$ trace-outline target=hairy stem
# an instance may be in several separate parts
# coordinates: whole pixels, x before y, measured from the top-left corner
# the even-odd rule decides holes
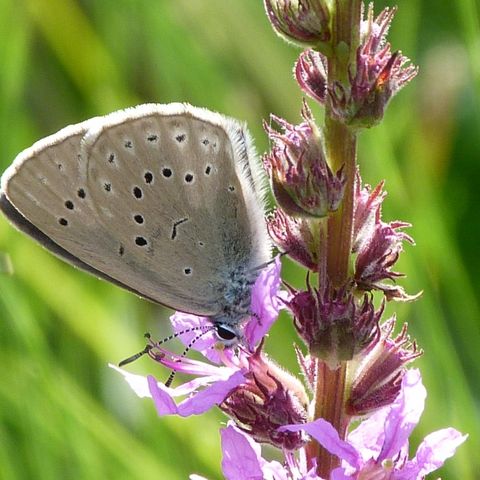
[[[330,422],[336,429],[341,438],[345,438],[348,425],[348,420],[344,413],[344,401],[346,370],[346,362],[343,362],[336,370],[331,370],[325,362],[318,360],[317,371],[316,399],[322,399],[322,402],[316,401],[314,414],[315,418],[323,418]],[[337,456],[331,454],[325,449],[316,444],[315,456],[317,459],[317,474],[323,478],[330,478],[330,472],[341,464]]]
[[[331,110],[327,107],[326,111],[324,132],[327,155],[331,168],[335,171],[344,166],[347,177],[346,189],[342,205],[336,213],[329,218],[327,230],[327,277],[333,287],[342,287],[348,280],[352,237],[357,140],[355,132],[333,118]],[[332,9],[332,54],[328,59],[328,83],[340,82],[348,85],[348,73],[349,65],[354,65],[355,55],[360,42],[361,0],[335,0]],[[349,419],[344,411],[347,363],[343,362],[333,370],[323,361],[317,359],[317,382],[315,396],[315,418],[322,418],[330,422],[343,440],[346,436]],[[307,449],[309,458],[317,458],[318,474],[323,478],[329,478],[333,469],[339,466],[340,460],[315,442],[311,442]]]
[[[324,131],[327,154],[331,168],[335,171],[344,166],[347,177],[347,181],[344,199],[340,208],[329,220],[328,231],[328,256],[327,269],[330,280],[334,286],[342,286],[348,278],[353,224],[353,204],[356,160],[356,133],[332,117],[332,113],[327,105]],[[333,12],[332,27],[333,54],[328,58],[328,83],[340,82],[344,84],[348,83],[348,73],[349,65],[354,65],[355,56],[360,40],[361,4],[360,0],[335,0]]]

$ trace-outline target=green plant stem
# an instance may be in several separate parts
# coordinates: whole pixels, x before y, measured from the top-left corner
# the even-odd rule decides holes
[[[342,287],[348,280],[352,237],[357,139],[353,131],[334,118],[328,105],[326,110],[324,134],[327,156],[333,172],[344,166],[347,179],[346,188],[342,205],[336,213],[329,218],[327,230],[327,277],[333,287]],[[354,65],[355,56],[360,40],[361,4],[360,0],[335,0],[332,7],[332,54],[328,59],[328,83],[340,82],[345,85],[348,81],[348,73],[349,65]],[[347,363],[343,362],[333,370],[323,361],[317,359],[317,377],[314,418],[322,418],[330,422],[343,440],[346,436],[349,420],[344,411],[346,384]],[[317,472],[323,478],[329,478],[332,470],[340,465],[340,460],[313,441],[308,447],[308,455],[310,459],[314,456],[317,460]]]

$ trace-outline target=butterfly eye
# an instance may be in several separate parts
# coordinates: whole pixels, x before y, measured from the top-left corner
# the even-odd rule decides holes
[[[230,342],[236,339],[237,339],[237,335],[235,331],[229,327],[223,324],[217,324],[216,323],[215,328],[216,333],[220,340],[227,342]]]

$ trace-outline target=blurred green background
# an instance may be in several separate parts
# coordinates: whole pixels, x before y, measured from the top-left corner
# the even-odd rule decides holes
[[[423,289],[425,295],[414,304],[390,305],[426,352],[416,364],[422,371],[429,394],[425,413],[413,439],[412,448],[430,431],[452,425],[471,436],[441,472],[443,479],[480,479],[480,389],[478,277],[480,270],[479,240],[480,62],[479,5],[473,0],[454,2],[403,0],[391,31],[390,42],[421,66],[419,77],[393,100],[382,125],[361,135],[359,156],[365,182],[373,184],[387,178],[384,218],[410,221],[417,247],[407,246],[398,270],[409,274],[403,283],[411,294]],[[0,276],[0,479],[185,479],[193,471],[214,479],[221,478],[218,424],[225,419],[217,412],[189,419],[158,419],[150,401],[137,399],[118,374],[106,367],[144,347],[142,334],[149,330],[156,338],[165,332],[167,311],[70,268],[18,233],[2,218],[0,222],[0,251],[9,253],[15,274]],[[261,153],[269,147],[260,122],[273,112],[297,123],[302,99],[290,72],[299,51],[280,41],[272,32],[258,0],[0,0],[0,166],[3,171],[21,149],[66,125],[138,103],[186,101],[248,121]],[[276,324],[268,345],[271,355],[297,373],[291,346],[294,331],[286,317]],[[160,377],[168,375],[146,358],[129,366],[131,371],[156,373]],[[286,264],[286,276],[291,283],[302,282],[298,268]],[[378,1],[377,10],[388,3]]]

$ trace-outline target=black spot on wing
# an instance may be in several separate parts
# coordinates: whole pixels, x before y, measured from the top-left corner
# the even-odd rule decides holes
[[[132,287],[125,284],[105,273],[84,262],[59,245],[34,225],[19,212],[8,199],[4,192],[0,192],[0,211],[21,231],[29,236],[49,250],[51,252],[63,260],[73,265],[98,278],[100,278],[125,289],[137,295],[147,299],[155,303],[159,303],[155,300]]]

